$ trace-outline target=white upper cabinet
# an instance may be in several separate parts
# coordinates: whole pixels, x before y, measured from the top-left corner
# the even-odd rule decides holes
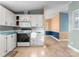
[[[0,25],[4,25],[5,23],[5,18],[4,20],[5,12],[2,12],[6,10],[1,6],[0,7]]]
[[[14,18],[16,18],[14,13],[13,13],[7,9],[1,6],[0,7],[0,25],[9,26],[16,26],[16,19]]]
[[[31,16],[27,15],[18,15],[19,17],[19,21],[29,21],[30,20],[29,17]]]
[[[39,27],[43,27],[43,15],[36,15],[36,26]]]
[[[34,15],[30,15],[30,19],[32,27],[42,27],[43,25],[43,15],[40,15],[36,14]]]
[[[16,26],[16,19],[15,14],[11,12],[8,10],[6,10],[5,15],[5,20],[7,24],[5,25],[12,26]]]
[[[52,18],[52,14],[53,10],[51,9],[45,8],[44,11],[44,17],[45,19],[49,19]]]
[[[20,21],[19,23],[19,27],[31,27],[31,26],[30,22],[26,21],[28,22],[24,21],[26,22],[23,21]]]
[[[22,27],[31,27],[29,26],[36,27],[43,27],[43,15],[39,14],[32,14],[28,15],[15,15],[20,17],[19,18],[17,21],[19,22],[19,26]]]
[[[36,22],[37,19],[35,18],[37,18],[36,15],[30,15],[31,26],[34,27],[36,27],[37,20]]]
[[[15,13],[14,15],[11,11],[10,23],[10,25],[15,26],[16,26],[16,18]]]
[[[25,15],[20,15],[19,17],[19,21],[27,21],[27,16]]]

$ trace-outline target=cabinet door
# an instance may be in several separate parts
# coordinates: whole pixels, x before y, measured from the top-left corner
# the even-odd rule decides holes
[[[36,41],[36,45],[44,45],[44,36],[43,32],[38,32],[37,34]]]
[[[6,13],[8,13],[8,17],[9,23],[8,22],[9,26],[14,26],[14,23],[15,19],[13,18],[15,18],[13,13],[9,11]]]
[[[13,50],[16,46],[16,34],[13,34],[13,44],[12,42],[13,46],[12,44],[13,48]]]
[[[6,40],[4,35],[0,35],[0,56],[5,56],[6,52]]]
[[[31,15],[26,15],[27,17],[27,21],[31,21]]]
[[[29,21],[29,15],[19,15],[19,20],[22,21]]]
[[[24,21],[25,20],[25,16],[24,15],[20,15],[19,18],[20,21]]]
[[[38,37],[36,41],[36,45],[44,45],[44,41],[42,40],[45,40],[41,37],[43,36],[39,37]]]
[[[31,26],[30,22],[26,22],[20,21],[19,24],[20,27],[31,27]]]
[[[7,9],[1,6],[0,7],[0,25],[13,26],[14,24],[14,16],[12,12],[11,12]],[[15,23],[16,25],[16,22]]]
[[[12,16],[13,17],[12,13],[10,11],[9,13],[9,17],[8,15],[9,19],[8,17],[9,21],[9,26],[13,26],[13,22],[14,23]]]
[[[4,15],[5,19],[5,25],[8,26],[10,25],[10,18],[8,10],[5,9],[5,17]]]
[[[49,8],[45,8],[44,11],[44,18],[47,19],[51,19],[54,13],[53,11],[52,13],[53,9],[51,7]]]
[[[36,19],[37,23],[36,21],[37,27],[43,27],[43,15],[36,15],[36,16],[37,21]]]
[[[13,47],[12,45],[13,43],[12,35],[7,35],[7,52],[8,52],[12,51]]]
[[[36,23],[37,23],[39,22],[35,20],[38,20],[36,19],[36,15],[30,15],[30,19],[32,27],[36,27]]]
[[[13,15],[13,19],[12,17],[13,21],[13,26],[16,26],[16,17],[14,13]]]
[[[10,26],[15,26],[15,18],[13,13],[11,11],[10,13]]]
[[[16,46],[16,35],[14,34],[10,34],[12,35],[8,35],[7,38],[7,48],[8,52],[12,51]]]
[[[0,25],[4,25],[5,23],[4,15],[6,14],[4,14],[5,12],[5,10],[1,5],[0,7]],[[4,12],[3,12],[3,11],[4,11]]]

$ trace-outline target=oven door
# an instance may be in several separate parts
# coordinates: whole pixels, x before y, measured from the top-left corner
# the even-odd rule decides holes
[[[17,36],[17,42],[30,42],[30,35],[29,35],[25,33],[18,33]]]

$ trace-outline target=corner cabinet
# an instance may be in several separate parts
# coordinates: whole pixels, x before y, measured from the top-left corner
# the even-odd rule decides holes
[[[16,19],[14,18],[16,18],[14,13],[13,13],[7,9],[0,5],[0,25],[7,26],[16,26]]]

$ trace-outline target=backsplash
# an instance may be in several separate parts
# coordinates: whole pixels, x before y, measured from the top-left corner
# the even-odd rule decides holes
[[[9,26],[0,26],[0,31],[3,31],[14,30],[14,28]]]

